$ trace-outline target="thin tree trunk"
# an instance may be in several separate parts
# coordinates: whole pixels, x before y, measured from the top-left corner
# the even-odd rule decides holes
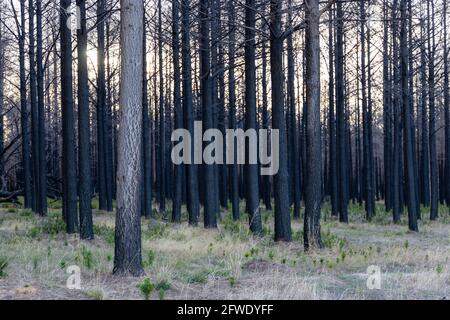
[[[151,144],[149,116],[147,90],[147,62],[146,55],[147,57],[146,34],[146,26],[145,11],[143,14],[143,78],[142,102],[143,106],[142,115],[142,139],[143,147],[142,145],[143,155],[143,186],[142,190],[143,192],[142,199],[143,203],[142,212],[145,217],[148,218],[152,215],[152,190],[151,169],[152,165],[151,160]]]
[[[183,127],[183,116],[181,107],[180,84],[180,67],[179,56],[180,58],[179,49],[180,46],[179,41],[179,5],[178,0],[174,0],[172,3],[172,40],[173,62],[174,84],[173,90],[175,125],[175,129],[179,129]],[[182,180],[183,169],[182,165],[174,165],[174,190],[172,214],[172,222],[181,222],[181,213],[182,191]]]
[[[66,11],[70,5],[70,0],[61,0],[60,7],[60,31],[61,53],[61,101],[62,117],[63,139],[63,205],[64,215],[66,222],[67,233],[74,233],[78,231],[77,202],[76,162],[75,141],[74,115],[73,104],[72,71],[72,56],[71,31],[67,26],[67,18]]]
[[[245,130],[256,130],[256,67],[255,62],[256,58],[255,53],[255,26],[256,28],[255,0],[246,0],[245,21],[245,87]],[[249,218],[250,230],[255,234],[260,234],[262,230],[261,218],[259,204],[258,164],[249,164],[249,160],[252,156],[250,154],[250,146],[246,144],[246,162],[244,168],[246,195],[246,205]]]
[[[87,50],[86,8],[85,0],[77,0],[76,3],[79,8],[80,16],[80,27],[77,31],[77,45],[78,67],[78,134],[78,154],[79,190],[79,206],[80,228],[80,237],[83,239],[94,239],[92,218],[91,199],[91,179],[90,133],[89,90],[88,83]]]
[[[401,59],[401,77],[402,99],[404,143],[404,154],[406,166],[407,203],[408,207],[408,225],[410,230],[414,231],[418,231],[417,218],[416,214],[417,212],[418,201],[417,197],[415,179],[413,146],[411,124],[412,115],[411,113],[408,94],[409,94],[408,85],[408,66],[407,27],[407,21],[406,17],[407,11],[406,4],[406,0],[401,0],[401,40],[400,47],[401,51],[400,55]]]
[[[430,162],[430,185],[431,189],[430,208],[430,219],[435,220],[438,216],[438,166],[437,161],[436,138],[436,118],[435,95],[435,38],[434,15],[434,4],[433,0],[428,0],[427,4],[428,20],[428,54],[429,72],[428,77],[429,97],[429,140]],[[430,11],[430,5],[431,7],[431,14]]]
[[[199,43],[200,47],[200,68],[201,90],[201,101],[203,121],[203,131],[213,128],[213,117],[212,88],[210,60],[211,56],[210,35],[210,9],[208,0],[200,0],[200,39]],[[203,169],[204,206],[204,224],[205,228],[216,228],[217,226],[216,205],[215,207],[216,196],[214,170],[214,165],[204,164]],[[203,146],[207,146],[205,142]]]
[[[229,22],[228,26],[229,38],[229,44],[228,48],[229,62],[228,85],[229,111],[229,129],[236,129],[236,106],[235,69],[235,46],[236,38],[235,15],[235,0],[228,0],[228,16]],[[235,221],[239,220],[240,216],[239,207],[239,181],[238,176],[237,153],[237,147],[234,145],[234,157],[233,162],[230,166],[230,186],[231,192],[230,192],[232,207],[232,216]],[[263,48],[263,69],[264,67],[264,60],[265,52]]]
[[[45,146],[45,129],[44,90],[44,75],[42,45],[42,0],[37,0],[36,3],[37,32],[36,53],[37,77],[37,126],[38,134],[37,139],[38,143],[37,150],[37,157],[38,165],[37,163],[38,172],[36,176],[38,177],[36,183],[38,183],[36,198],[37,207],[37,211],[40,216],[45,216],[47,213],[47,192]]]
[[[304,245],[306,251],[311,247],[316,247],[320,248],[323,246],[320,233],[321,187],[322,168],[321,153],[321,135],[320,112],[320,55],[319,8],[319,0],[305,0],[306,6],[306,52],[307,56],[306,73],[306,94],[307,104],[306,127],[306,176],[305,205],[304,228]]]
[[[271,18],[270,25],[271,34],[270,35],[270,58],[272,89],[272,127],[279,130],[279,169],[274,178],[275,218],[275,241],[291,241],[292,237],[290,216],[289,203],[289,185],[287,151],[287,141],[285,115],[284,116],[283,72],[282,61],[283,41],[281,28],[282,20],[282,0],[271,0],[270,5]]]
[[[347,147],[345,130],[346,124],[344,105],[344,87],[343,54],[343,19],[342,0],[337,0],[336,27],[336,63],[336,100],[337,122],[337,129],[338,171],[339,191],[338,200],[339,218],[340,222],[348,223],[348,179],[347,158],[346,154]]]
[[[191,60],[190,41],[190,0],[181,0],[182,2],[181,8],[182,22],[182,97],[183,117],[184,127],[192,136],[194,128],[194,114],[192,96]],[[193,144],[192,143],[190,155],[191,154],[190,164],[186,165],[186,175],[187,207],[189,218],[189,224],[194,226],[198,224],[199,210],[199,202],[198,185],[197,168],[194,162]]]
[[[29,122],[29,112],[27,106],[26,78],[25,69],[25,0],[20,0],[20,13],[21,17],[20,30],[19,34],[19,26],[17,26],[19,35],[19,54],[20,76],[20,92],[21,114],[21,124],[22,146],[22,176],[24,192],[24,208],[31,208],[32,206],[31,164],[30,159],[30,145]]]

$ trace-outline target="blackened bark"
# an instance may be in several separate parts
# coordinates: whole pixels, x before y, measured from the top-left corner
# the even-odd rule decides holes
[[[449,81],[449,58],[448,56],[449,48],[447,45],[447,19],[448,1],[443,0],[444,12],[443,10],[444,22],[444,38],[443,42],[444,54],[444,109],[445,131],[445,156],[444,171],[445,169],[444,178],[444,183],[443,188],[445,193],[444,196],[445,197],[447,206],[450,207],[450,104]]]
[[[283,41],[281,28],[282,20],[282,0],[271,0],[270,5],[271,18],[270,25],[271,34],[270,35],[270,58],[272,89],[272,127],[279,130],[279,168],[278,172],[274,177],[275,218],[275,241],[291,241],[292,237],[291,232],[291,221],[289,207],[289,181],[288,172],[286,122],[285,123],[284,107],[282,54],[283,50]]]
[[[25,0],[20,0],[20,6],[21,20],[19,38],[19,54],[20,76],[20,93],[21,115],[22,152],[22,179],[24,191],[24,208],[32,208],[32,189],[31,178],[32,174],[30,154],[30,143],[29,120],[29,112],[27,106],[26,72],[25,69]]]
[[[158,72],[159,78],[159,163],[159,207],[159,211],[164,214],[165,210],[166,192],[166,145],[165,143],[166,139],[165,106],[164,99],[163,64],[162,21],[162,9],[161,0],[158,0],[158,62],[159,68]]]
[[[183,118],[181,106],[180,85],[180,61],[179,46],[180,48],[179,39],[179,5],[178,0],[172,1],[172,40],[173,62],[174,82],[174,86],[173,90],[175,125],[174,129],[178,129],[183,127]],[[174,222],[181,222],[181,213],[182,191],[182,180],[183,169],[182,165],[174,165],[174,193],[173,197],[172,220]]]
[[[402,99],[404,147],[404,153],[406,168],[405,167],[406,181],[406,192],[408,211],[408,225],[410,230],[414,231],[418,231],[417,218],[417,211],[418,201],[417,197],[415,179],[414,160],[411,124],[412,115],[411,113],[408,94],[409,94],[408,85],[408,53],[409,55],[407,44],[407,22],[406,18],[407,11],[406,4],[406,0],[402,0],[400,5],[401,7],[401,40],[400,47],[401,51],[400,55],[401,65],[401,77]]]
[[[288,136],[290,148],[288,149],[289,157],[289,173],[292,197],[292,201],[294,205],[293,215],[296,219],[300,218],[300,189],[299,168],[298,164],[299,160],[298,156],[299,152],[297,142],[296,114],[295,109],[296,104],[294,83],[295,71],[294,54],[292,34],[287,37],[287,52],[288,72],[287,83],[288,105]],[[288,5],[291,6],[291,0],[290,0]],[[291,12],[292,8],[288,11]]]
[[[148,219],[152,214],[152,179],[151,170],[152,166],[151,155],[151,144],[149,116],[147,90],[147,62],[146,55],[147,57],[146,34],[146,26],[145,11],[143,14],[143,64],[142,103],[143,107],[142,114],[142,139],[143,147],[142,145],[143,157],[143,166],[142,209],[142,214]]]
[[[320,63],[319,0],[306,0],[306,52],[307,56],[306,73],[306,94],[307,104],[306,127],[306,147],[307,151],[306,166],[305,214],[304,219],[304,245],[306,251],[311,247],[316,247],[320,248],[323,246],[320,233],[320,215],[322,195],[321,188],[322,167],[321,154],[321,135],[320,112]]]
[[[235,75],[235,44],[236,38],[235,15],[235,0],[228,0],[228,16],[229,22],[228,26],[229,38],[228,54],[229,64],[228,82],[229,116],[229,129],[236,129],[236,91],[235,82],[236,84]],[[232,216],[235,221],[239,220],[240,216],[239,207],[239,183],[238,176],[237,153],[237,146],[234,146],[234,157],[233,162],[230,166],[230,193],[232,208]],[[263,50],[263,56],[265,53]]]
[[[80,17],[80,27],[77,31],[77,45],[78,67],[78,150],[79,193],[80,238],[84,239],[94,239],[92,216],[91,201],[91,191],[90,142],[89,95],[88,80],[87,53],[86,9],[85,0],[77,0],[76,3],[79,8]]]
[[[338,180],[339,184],[338,188],[339,192],[338,199],[339,220],[344,223],[348,223],[348,184],[347,147],[346,135],[345,131],[346,123],[344,105],[344,96],[343,47],[343,18],[342,1],[338,0],[336,6],[336,51],[335,49],[336,59],[335,66],[336,72],[336,90],[337,134],[337,150],[338,158],[337,162],[338,168]]]
[[[255,26],[256,28],[255,0],[246,0],[245,19],[245,104],[245,130],[256,130],[256,82],[255,47]],[[259,201],[258,164],[249,164],[250,154],[250,147],[247,142],[245,151],[246,155],[246,163],[244,167],[246,195],[246,203],[249,220],[250,230],[255,234],[261,234],[262,228]]]
[[[436,143],[436,118],[435,95],[435,35],[434,12],[434,4],[433,0],[427,0],[428,26],[428,63],[429,71],[428,75],[429,105],[429,141],[430,163],[430,190],[431,194],[430,203],[430,219],[435,220],[438,216],[438,169]],[[431,13],[430,10],[430,5],[431,7]]]
[[[182,0],[181,4],[182,26],[182,91],[183,99],[182,103],[183,111],[183,118],[184,128],[189,131],[190,134],[193,135],[194,125],[194,114],[192,96],[191,60],[190,41],[190,0]],[[189,225],[197,225],[199,213],[199,202],[198,185],[197,168],[194,161],[193,143],[191,149],[191,159],[190,164],[186,165],[186,180],[187,202],[187,208],[189,216]]]
[[[209,12],[210,6],[208,0],[200,0],[200,39],[199,43],[200,47],[200,63],[201,95],[201,102],[203,121],[203,131],[213,128],[213,117],[212,88],[210,61],[211,52],[210,39],[210,17]],[[204,224],[205,228],[217,228],[216,206],[215,204],[216,196],[214,170],[214,165],[204,164],[203,167],[203,175],[202,173],[204,192]],[[204,143],[204,147],[208,144]]]
[[[73,100],[72,75],[72,57],[71,30],[67,27],[68,11],[70,4],[70,0],[61,0],[60,5],[60,32],[61,54],[61,102],[62,116],[63,138],[63,210],[66,223],[66,227],[67,233],[74,233],[78,231],[77,202],[76,164],[75,139]]]
[[[36,204],[37,213],[41,216],[45,216],[47,213],[47,190],[45,146],[45,124],[44,95],[44,74],[42,44],[42,0],[36,0],[36,14],[37,32],[36,51],[37,83],[37,128],[38,134],[36,138],[38,142],[37,149],[37,160],[38,162],[37,167],[38,171],[36,175],[38,178],[36,182],[37,184]]]
[[[331,213],[334,217],[338,215],[338,206],[337,208],[338,194],[337,168],[336,164],[337,162],[336,153],[336,129],[334,105],[335,105],[334,72],[333,45],[333,19],[332,6],[329,12],[329,60],[329,105],[328,122],[329,144],[329,182],[331,205]]]

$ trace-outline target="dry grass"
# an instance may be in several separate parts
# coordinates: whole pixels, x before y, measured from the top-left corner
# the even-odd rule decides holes
[[[290,243],[274,243],[272,239],[272,215],[263,211],[266,237],[253,238],[247,230],[245,217],[239,222],[233,222],[224,212],[217,231],[191,227],[185,223],[173,225],[160,218],[142,221],[143,259],[146,275],[156,287],[150,298],[179,299],[437,299],[448,298],[450,293],[450,220],[444,213],[438,222],[420,222],[421,233],[408,233],[404,222],[398,225],[391,224],[389,215],[380,210],[372,223],[364,222],[362,208],[351,206],[350,224],[342,225],[329,215],[329,210],[325,205],[322,232],[326,248],[305,254],[301,243],[303,223],[293,220],[294,241]],[[114,214],[96,211],[94,216],[96,239],[90,242],[81,241],[75,236],[67,236],[62,229],[59,209],[52,209],[49,218],[34,217],[29,211],[4,207],[0,212],[0,257],[6,259],[5,275],[0,278],[0,299],[141,299],[142,295],[137,286],[144,278],[119,278],[111,275],[113,256]],[[82,269],[81,290],[66,289],[66,268],[74,263]],[[366,271],[369,265],[378,265],[382,271],[381,290],[369,290],[366,285],[367,276]]]

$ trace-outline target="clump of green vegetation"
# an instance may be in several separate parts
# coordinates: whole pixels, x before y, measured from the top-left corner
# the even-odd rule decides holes
[[[142,282],[137,285],[137,286],[146,300],[148,300],[150,296],[155,288],[155,286],[151,281],[149,278],[145,278]]]
[[[186,282],[192,284],[194,283],[203,284],[207,282],[209,274],[209,272],[205,270],[202,270],[188,275],[186,278]]]
[[[42,229],[38,226],[33,226],[28,232],[28,236],[32,238],[32,239],[36,239],[40,240],[40,235],[42,231]]]
[[[93,230],[95,235],[99,236],[104,240],[110,245],[113,245],[114,243],[114,236],[115,238],[114,232],[114,228],[108,226],[103,224],[99,225],[94,225]]]
[[[11,207],[7,209],[8,214],[9,213],[13,213],[17,212],[17,209],[15,207]]]
[[[41,227],[42,232],[47,233],[45,234],[55,235],[65,231],[65,224],[63,220],[60,212],[49,212],[48,216],[42,224]]]
[[[64,260],[61,260],[59,264],[59,267],[64,270],[66,268],[67,264],[68,263]]]
[[[168,229],[167,231],[168,227],[167,224],[163,223],[153,222],[149,224],[147,228],[143,233],[144,238],[148,240],[152,240],[164,238],[166,235],[167,237]]]
[[[322,239],[323,243],[326,248],[332,248],[336,246],[336,245],[340,245],[340,241],[341,239],[337,236],[331,233],[330,229],[328,228],[324,230],[324,231],[322,234]]]
[[[245,257],[248,258],[255,257],[258,253],[259,252],[258,248],[254,247],[252,247],[249,251],[244,254]]]
[[[88,290],[86,293],[89,297],[95,300],[104,300],[106,295],[105,296],[105,292],[100,288],[95,288]]]
[[[32,215],[32,210],[27,208],[28,209],[22,209],[20,212],[20,216],[23,217],[31,217]]]
[[[408,249],[409,245],[409,243],[407,239],[404,243],[405,250],[406,249]]]
[[[94,198],[93,200],[92,198],[91,205],[92,209],[97,209],[95,210],[99,209],[99,200],[98,198]]]
[[[441,274],[443,271],[443,266],[440,264],[438,264],[436,268],[436,272],[439,274]]]
[[[158,290],[159,298],[160,300],[164,300],[165,295],[166,291],[168,291],[171,287],[171,286],[170,282],[165,279],[160,281],[156,284],[156,285],[155,289]]]
[[[7,276],[6,269],[8,265],[8,258],[4,256],[0,256],[0,278],[3,278]]]
[[[48,207],[51,209],[62,209],[62,200],[60,199],[55,200],[51,201],[48,203]]]
[[[77,253],[76,258],[75,256],[75,261],[80,262],[87,268],[90,269],[93,267],[94,261],[92,253],[92,251],[91,251],[83,245]]]
[[[38,256],[34,256],[32,261],[33,265],[33,270],[36,270],[38,267],[39,266],[39,262],[40,258]]]
[[[230,287],[234,287],[236,283],[236,281],[235,277],[231,276],[228,278],[228,281],[230,285]]]
[[[292,238],[295,241],[303,241],[304,235],[302,230],[298,230],[293,233]]]
[[[149,250],[146,254],[146,258],[147,259],[143,260],[143,266],[145,267],[149,267],[153,265],[155,258],[155,254],[153,250]]]

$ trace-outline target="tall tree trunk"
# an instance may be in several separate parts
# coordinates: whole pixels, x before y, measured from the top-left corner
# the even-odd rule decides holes
[[[142,14],[144,9],[142,0],[120,0],[121,20],[120,39],[121,55],[120,90],[120,104],[121,112],[118,136],[117,183],[117,204],[115,238],[114,274],[127,275],[139,276],[143,274],[141,251],[141,228],[139,207],[140,199],[140,184],[142,130],[142,96],[143,30],[143,23]]]
[[[403,116],[404,154],[406,167],[405,169],[407,190],[406,191],[408,211],[408,221],[409,229],[413,231],[418,231],[417,218],[417,209],[418,203],[415,180],[414,160],[411,124],[412,115],[410,109],[408,83],[408,53],[409,55],[407,44],[407,16],[406,0],[401,0],[401,42],[400,44],[401,74],[402,102]]]
[[[255,50],[256,46],[255,41],[256,14],[255,9],[255,0],[246,0],[245,19],[245,104],[245,130],[256,130],[256,70],[255,59],[256,61]],[[256,155],[250,155],[250,146],[246,143],[246,163],[244,166],[244,173],[246,181],[245,185],[246,191],[246,205],[249,218],[250,230],[255,234],[260,234],[262,230],[261,218],[259,204],[258,164],[249,164],[249,159]]]
[[[35,16],[35,5],[33,0],[29,0],[28,8],[29,14],[28,24],[29,48],[29,84],[30,88],[29,93],[30,108],[31,114],[31,122],[32,162],[33,165],[32,170],[32,185],[33,189],[32,198],[33,199],[32,206],[32,210],[36,213],[40,213],[40,207],[38,194],[39,194],[39,156],[38,152],[39,148],[39,132],[38,121],[37,98],[36,68],[35,41],[35,28],[34,24]]]
[[[62,117],[63,139],[63,210],[66,223],[67,233],[74,233],[78,231],[77,202],[76,162],[75,141],[74,115],[73,104],[72,71],[72,56],[71,31],[67,26],[67,11],[70,5],[70,0],[61,0],[60,5],[60,31],[61,53],[61,101]]]
[[[203,131],[213,128],[213,117],[212,88],[210,60],[211,56],[210,35],[210,6],[208,0],[200,0],[200,39],[199,43],[200,47],[200,68],[201,90],[201,101],[203,121]],[[216,204],[215,206],[216,196],[214,170],[214,165],[204,164],[203,169],[204,204],[204,224],[205,228],[217,228],[216,215]],[[204,147],[208,144],[204,143]]]
[[[38,172],[36,176],[38,177],[36,183],[38,183],[36,198],[37,207],[37,211],[40,216],[45,216],[47,213],[47,191],[45,145],[45,129],[44,90],[44,74],[42,46],[42,0],[37,0],[36,3],[37,40],[36,45],[37,85],[37,128],[38,134],[37,139],[38,143],[37,150]]]
[[[402,183],[402,168],[401,161],[402,157],[401,136],[401,106],[399,102],[400,89],[399,82],[399,66],[398,61],[399,57],[397,43],[398,33],[398,25],[397,18],[398,4],[397,0],[394,0],[392,7],[392,41],[393,55],[392,59],[393,63],[393,101],[392,101],[394,125],[393,169],[393,218],[394,222],[399,222],[403,206],[402,195],[403,184]]]
[[[194,114],[192,96],[191,60],[190,41],[190,0],[181,0],[182,30],[182,95],[183,119],[184,127],[192,136],[194,129]],[[198,186],[197,167],[194,163],[194,158],[193,145],[192,143],[190,155],[191,154],[190,164],[185,166],[186,170],[187,207],[190,225],[197,225],[199,213],[199,201]]]
[[[299,163],[298,153],[296,121],[296,116],[295,107],[296,103],[295,98],[295,71],[294,54],[292,34],[287,37],[287,53],[288,73],[287,82],[288,104],[289,115],[288,118],[289,122],[288,123],[289,130],[288,131],[288,136],[290,148],[288,149],[289,155],[289,170],[292,192],[292,198],[294,206],[293,215],[296,219],[300,218],[300,187],[299,170],[298,161]],[[292,0],[289,0],[289,5],[291,8]],[[288,11],[291,12],[292,8]],[[289,18],[290,22],[291,18]]]
[[[159,190],[159,209],[161,213],[164,213],[166,209],[165,207],[166,193],[166,147],[165,143],[166,139],[165,120],[164,89],[164,83],[163,64],[162,21],[162,9],[161,0],[158,0],[158,62],[159,68],[158,72],[159,76],[159,175],[160,179]]]
[[[304,228],[304,245],[306,251],[311,247],[323,247],[320,232],[321,188],[322,167],[321,154],[321,134],[320,111],[320,61],[319,0],[305,0],[306,8],[306,52],[307,56],[306,73],[306,94],[307,104],[306,127],[306,175],[305,205]]]
[[[385,207],[386,211],[390,211],[392,208],[392,174],[391,176],[392,168],[392,120],[391,97],[391,85],[389,75],[389,59],[388,44],[389,40],[388,21],[388,13],[387,0],[383,0],[383,15],[384,19],[383,28],[383,114],[384,156],[384,173]]]
[[[373,170],[372,165],[373,161],[371,154],[371,145],[372,143],[370,133],[372,124],[371,121],[371,113],[368,106],[368,102],[366,90],[366,54],[365,50],[366,40],[366,34],[365,30],[366,16],[364,1],[360,1],[360,6],[361,28],[360,32],[361,54],[361,79],[362,101],[363,123],[363,156],[364,160],[363,167],[364,192],[365,202],[366,216],[369,221],[374,216],[374,201],[373,178],[372,180]],[[369,33],[370,29],[366,31]],[[370,50],[368,47],[368,53]],[[368,62],[370,65],[370,60]]]
[[[20,76],[20,91],[21,113],[21,124],[22,146],[22,171],[24,194],[24,208],[32,208],[32,186],[31,182],[32,172],[30,154],[30,143],[29,120],[29,113],[27,105],[25,58],[25,0],[20,0],[20,6],[21,20],[19,38],[19,54]]]
[[[229,129],[236,129],[236,95],[235,64],[236,29],[235,24],[235,0],[228,0],[228,16],[229,24],[228,22],[229,42],[228,48],[229,68],[228,78],[229,120]],[[232,216],[235,221],[239,220],[240,216],[239,207],[239,183],[238,176],[237,153],[237,147],[234,145],[234,157],[233,162],[230,166],[230,194],[232,206]]]
[[[173,61],[174,83],[173,91],[175,124],[175,129],[179,129],[183,127],[183,116],[181,107],[180,84],[180,77],[179,46],[180,48],[179,39],[179,4],[178,0],[172,1],[172,41]],[[174,165],[174,190],[172,214],[172,222],[181,222],[181,211],[182,193],[183,169],[182,165]]]
[[[97,82],[96,80],[97,93],[96,107],[97,119],[97,184],[99,200],[99,210],[107,210],[107,195],[106,166],[105,125],[106,127],[105,112],[106,107],[105,104],[106,95],[105,86],[105,62],[104,64],[105,56],[104,24],[105,4],[105,0],[99,0],[97,3],[97,20],[96,24],[97,28]]]
[[[430,219],[435,220],[438,216],[438,166],[437,161],[436,138],[436,118],[435,95],[435,38],[434,9],[434,0],[427,0],[428,26],[428,54],[429,72],[428,77],[429,97],[429,140],[430,162],[430,185],[431,189],[430,208]],[[430,5],[431,7],[431,13],[430,10]]]
[[[421,201],[424,206],[429,207],[430,203],[430,191],[429,168],[429,146],[428,123],[427,100],[427,87],[426,64],[425,34],[425,22],[421,19],[421,34],[420,57],[420,71],[421,93],[421,100],[420,104],[421,112],[421,153],[420,158],[421,169],[420,171]]]
[[[148,219],[152,214],[152,182],[151,169],[152,165],[151,160],[151,144],[148,101],[147,80],[147,64],[146,27],[145,10],[143,13],[143,75],[142,84],[143,88],[142,93],[142,103],[143,107],[142,114],[142,139],[143,147],[142,145],[143,157],[143,177],[142,214]]]
[[[283,40],[281,27],[282,23],[282,0],[271,0],[270,5],[271,18],[270,25],[270,60],[272,88],[272,127],[279,130],[279,169],[274,178],[275,217],[275,241],[291,241],[292,237],[290,216],[289,203],[289,182],[288,171],[287,144],[286,125],[284,111],[283,71],[282,62]]]
[[[343,55],[343,17],[342,0],[338,0],[336,6],[337,6],[336,17],[336,47],[335,51],[336,57],[336,101],[337,123],[337,140],[338,160],[337,162],[338,166],[337,173],[339,184],[338,206],[339,212],[339,219],[341,222],[348,223],[348,183],[347,152],[346,134],[345,131],[346,123],[344,105],[344,75],[343,66],[344,62]]]
[[[92,218],[91,199],[91,184],[90,129],[89,95],[87,57],[87,39],[86,16],[86,7],[85,0],[77,0],[76,3],[79,9],[80,17],[80,27],[77,31],[77,45],[78,67],[78,146],[78,161],[79,183],[79,206],[80,228],[80,237],[83,239],[94,239]]]
[[[443,51],[444,49],[444,109],[445,131],[445,163],[444,165],[445,175],[443,188],[445,192],[444,197],[445,197],[447,206],[450,207],[450,104],[449,81],[449,59],[448,55],[449,49],[447,39],[447,15],[448,5],[447,1],[443,0],[444,30]]]
[[[333,8],[330,6],[329,15],[329,78],[329,111],[328,116],[329,150],[329,181],[330,187],[331,209],[331,213],[334,217],[338,215],[337,200],[338,202],[337,169],[336,165],[337,161],[336,156],[336,129],[334,105],[335,105],[334,74],[333,43],[334,39],[333,35],[334,31],[333,26]]]

